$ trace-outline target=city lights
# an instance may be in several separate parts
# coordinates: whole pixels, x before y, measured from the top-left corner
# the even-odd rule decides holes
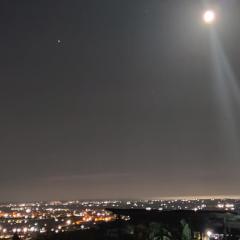
[[[143,209],[147,212],[150,213],[155,210],[161,211],[168,210],[191,210],[197,212],[202,210],[206,210],[210,207],[215,206],[215,209],[228,210],[238,209],[238,203],[240,206],[240,203],[233,200],[219,200],[215,199],[207,200],[202,199],[186,200],[173,199],[171,200],[145,200],[139,201],[135,200],[127,201],[76,201],[77,202],[70,201],[47,203],[31,203],[23,205],[24,204],[6,204],[0,205],[0,238],[3,239],[11,238],[15,233],[22,239],[28,239],[36,233],[43,234],[50,232],[58,234],[69,231],[80,230],[85,230],[91,228],[95,225],[102,222],[110,222],[116,220],[116,216],[114,213],[104,210],[112,208]],[[216,235],[211,230],[207,230],[203,233],[209,238],[212,238]],[[122,216],[121,219],[125,221],[130,221],[130,216]]]
[[[66,224],[69,225],[71,225],[72,221],[71,220],[67,220]]]
[[[5,239],[9,238],[15,234],[19,235],[22,239],[26,239],[37,233],[43,234],[50,231],[56,233],[81,229],[88,229],[92,225],[98,222],[108,222],[114,220],[114,215],[103,209],[106,207],[117,203],[115,201],[106,203],[102,202],[75,202],[71,201],[63,202],[59,201],[57,202],[43,203],[13,204],[0,205],[0,238]]]
[[[210,238],[212,235],[213,234],[212,231],[208,230],[206,233],[206,235]]]

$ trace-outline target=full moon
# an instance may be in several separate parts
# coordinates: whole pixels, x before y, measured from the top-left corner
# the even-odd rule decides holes
[[[203,18],[204,22],[208,24],[212,24],[215,20],[216,16],[215,17],[215,12],[211,10],[208,10],[204,13]]]

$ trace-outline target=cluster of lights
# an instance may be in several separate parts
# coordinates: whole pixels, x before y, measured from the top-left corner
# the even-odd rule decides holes
[[[218,203],[217,205],[217,209],[218,208],[226,210],[230,210],[234,211],[235,209],[235,208],[234,204],[230,203],[224,203],[226,204],[222,203]]]
[[[49,231],[57,233],[74,230],[87,228],[97,222],[105,221],[106,222],[111,221],[115,218],[113,214],[105,211],[105,209],[99,206],[107,204],[119,204],[116,202],[109,201],[101,202],[77,202],[73,201],[69,202],[64,202],[57,201],[49,203],[25,204],[14,204],[0,205],[0,238],[11,238],[13,234],[17,234],[24,239],[31,236],[34,233],[45,233]],[[88,227],[84,225],[88,223]],[[98,209],[96,209],[96,204]]]
[[[237,206],[238,203],[233,200],[221,200],[213,199],[209,200],[199,199],[173,199],[169,200],[148,200],[114,201],[67,201],[63,202],[57,201],[49,203],[13,204],[0,205],[0,238],[10,238],[15,233],[19,234],[22,237],[26,236],[30,237],[34,232],[45,233],[49,231],[57,233],[79,229],[85,229],[90,227],[99,222],[106,222],[114,220],[116,218],[113,214],[106,211],[103,209],[110,208],[128,208],[130,209],[137,208],[149,210],[156,209],[160,211],[166,210],[185,209],[191,209],[196,211],[215,207],[216,209],[231,210],[238,209]],[[124,220],[129,220],[129,217],[125,217]]]

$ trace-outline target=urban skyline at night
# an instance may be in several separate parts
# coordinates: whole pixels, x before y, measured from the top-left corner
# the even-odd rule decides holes
[[[213,210],[218,211],[240,211],[240,199],[196,199],[192,200],[186,199],[174,199],[170,200],[126,200],[124,201],[118,200],[72,201],[50,201],[22,203],[10,203],[0,204],[0,239],[7,239],[17,233],[21,238],[26,239],[33,237],[37,234],[44,235],[51,233],[58,234],[66,232],[79,231],[86,231],[90,229],[95,228],[98,224],[116,221],[116,215],[108,209],[134,209],[145,210],[149,212],[154,211],[162,212],[171,210],[172,211],[179,210],[192,211],[197,212]],[[122,221],[128,221],[131,219],[127,216],[122,216]]]
[[[240,0],[0,0],[0,240],[203,240],[240,240],[240,85]]]
[[[143,199],[209,196],[239,196],[239,133],[240,126],[239,95],[239,62],[240,50],[237,46],[240,33],[238,25],[240,4],[237,0],[219,1],[211,0],[205,1],[173,0],[165,1],[147,0],[99,1],[95,0],[21,1],[4,1],[0,2],[0,21],[1,27],[0,50],[1,85],[0,92],[0,147],[1,172],[0,177],[0,202],[13,202],[60,199]]]

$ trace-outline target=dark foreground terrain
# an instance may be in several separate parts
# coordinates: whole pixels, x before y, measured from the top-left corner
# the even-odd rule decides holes
[[[76,240],[80,239],[87,240],[115,240],[178,240],[190,240],[194,239],[198,240],[219,239],[230,239],[235,240],[240,239],[240,217],[236,212],[216,211],[162,211],[154,210],[150,211],[138,209],[131,210],[125,209],[109,209],[117,215],[117,220],[113,222],[100,224],[91,229],[55,234],[48,234],[36,236],[34,240]]]

